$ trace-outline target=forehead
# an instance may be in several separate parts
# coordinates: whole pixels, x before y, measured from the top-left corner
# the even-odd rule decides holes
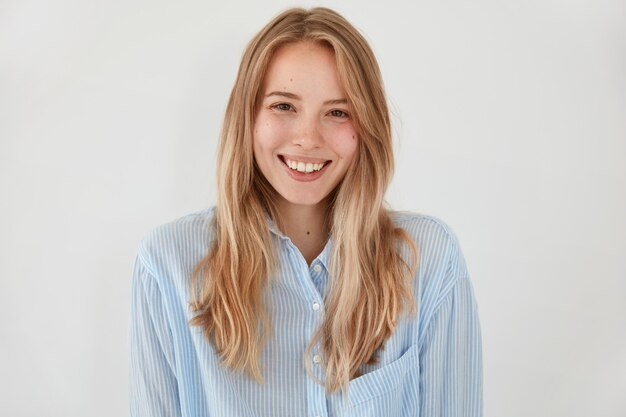
[[[274,53],[267,68],[263,82],[263,91],[288,91],[296,93],[326,93],[343,94],[344,91],[340,81],[334,53],[331,48],[315,42],[298,42],[281,46]],[[301,91],[290,91],[296,89]]]

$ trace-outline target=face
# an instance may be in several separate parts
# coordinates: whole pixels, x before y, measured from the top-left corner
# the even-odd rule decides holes
[[[320,45],[306,42],[285,45],[276,51],[267,69],[261,92],[260,102],[257,108],[253,142],[255,159],[262,173],[282,199],[281,204],[306,205],[324,204],[324,200],[344,177],[357,149],[358,137],[351,117],[352,111],[340,82],[333,53]]]

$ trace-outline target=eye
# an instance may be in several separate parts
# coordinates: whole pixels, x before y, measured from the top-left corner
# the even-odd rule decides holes
[[[336,110],[331,110],[329,113],[331,116],[339,118],[349,118],[349,114],[342,110],[334,109]]]
[[[288,111],[293,110],[293,108],[290,104],[286,103],[279,103],[271,106],[270,107],[270,108],[281,111]]]

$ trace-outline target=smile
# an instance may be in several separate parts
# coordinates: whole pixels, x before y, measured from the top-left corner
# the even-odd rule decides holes
[[[283,155],[279,155],[279,157],[284,164],[288,166],[292,170],[306,173],[310,173],[315,171],[319,171],[326,165],[332,161],[328,160],[311,160],[313,159],[306,160],[302,160],[287,156]]]
[[[320,177],[325,172],[327,167],[333,162],[329,160],[305,158],[303,157],[297,159],[292,156],[278,155],[279,158],[289,174],[292,178],[298,181],[312,181]]]
[[[300,172],[304,172],[309,173],[313,171],[318,171],[322,169],[326,162],[320,163],[309,163],[311,162],[305,163],[306,162],[292,160],[285,158],[285,162],[290,169],[296,170]]]

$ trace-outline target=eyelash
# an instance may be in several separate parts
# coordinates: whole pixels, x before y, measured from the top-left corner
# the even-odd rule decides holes
[[[288,111],[292,109],[292,107],[290,104],[286,103],[280,103],[272,105],[271,104],[270,108],[275,109],[281,111]],[[286,106],[290,107],[288,109],[282,108],[281,108],[282,106]]]
[[[288,103],[276,103],[278,104],[271,105],[270,108],[273,109],[280,111],[289,111],[293,109],[293,107]],[[349,114],[346,112],[342,110],[336,109],[334,109],[328,112],[332,116],[334,112],[339,112],[342,114],[340,115],[335,115],[332,117],[345,118],[349,118]],[[289,108],[284,108],[284,106],[286,106]]]
[[[339,112],[343,115],[339,116],[335,116],[337,117],[342,118],[349,118],[349,114],[346,112],[342,110],[336,109],[332,110],[329,113]]]

